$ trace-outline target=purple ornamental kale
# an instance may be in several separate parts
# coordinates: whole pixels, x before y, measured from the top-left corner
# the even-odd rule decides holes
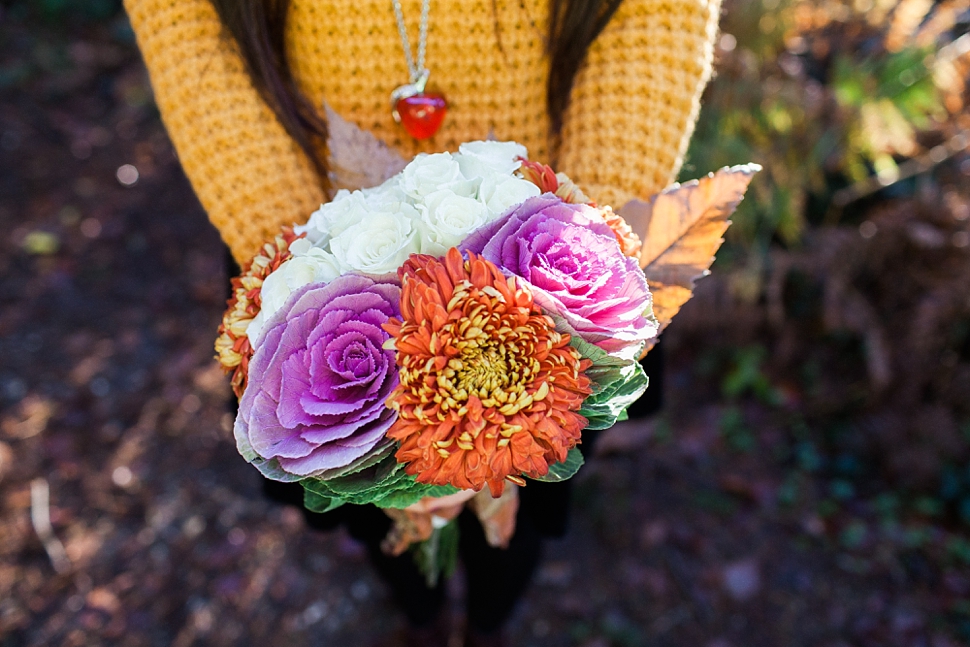
[[[270,478],[290,480],[345,466],[367,454],[378,445],[397,416],[384,403],[398,382],[394,351],[382,348],[389,336],[380,326],[392,317],[399,317],[400,288],[395,284],[348,273],[327,284],[311,284],[291,294],[284,306],[267,321],[260,343],[249,365],[249,382],[241,400],[234,431],[240,453]]]
[[[608,352],[631,356],[637,352],[642,344],[657,334],[657,325],[651,314],[652,300],[646,280],[636,261],[623,255],[614,234],[597,209],[583,204],[568,204],[551,193],[526,200],[494,222],[473,232],[460,246],[461,250],[477,253],[498,266],[503,272],[523,278],[533,290],[535,300],[546,312],[563,318],[574,333]]]

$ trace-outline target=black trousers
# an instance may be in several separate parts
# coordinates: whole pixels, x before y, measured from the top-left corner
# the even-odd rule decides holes
[[[535,515],[536,496],[522,498],[515,534],[507,549],[494,548],[487,543],[483,529],[474,514],[465,509],[459,517],[459,554],[465,568],[468,596],[467,605],[469,625],[477,631],[489,633],[499,629],[511,614],[518,600],[525,591],[540,560],[542,531],[536,524],[544,514]],[[391,590],[394,600],[414,627],[427,626],[435,621],[445,602],[445,590],[442,583],[432,589],[428,587],[411,554],[405,553],[396,557],[385,554],[381,548],[381,542],[391,527],[391,519],[375,506],[359,506],[347,505],[325,514],[316,514],[303,509],[308,525],[319,530],[328,530],[344,524],[351,536],[365,545],[370,561]],[[302,506],[302,487],[297,484],[284,484],[266,480],[266,493],[275,500]],[[552,493],[553,499],[563,499],[561,490],[549,484],[536,484],[549,487],[546,496]]]
[[[531,481],[520,492],[520,505],[515,533],[507,549],[492,548],[487,542],[482,528],[475,515],[466,510],[458,518],[460,537],[459,550],[467,578],[467,612],[469,626],[476,631],[490,633],[504,626],[528,586],[541,558],[542,538],[563,537],[568,527],[572,482],[548,483]],[[343,524],[351,536],[365,545],[371,563],[391,589],[394,600],[412,625],[419,627],[431,624],[439,614],[445,601],[445,591],[441,584],[434,588],[428,588],[410,553],[395,557],[384,554],[379,545],[391,527],[391,520],[375,506],[344,506],[326,514],[311,513],[302,506],[303,494],[302,486],[265,480],[265,491],[272,499],[301,507],[309,527],[327,531]],[[658,345],[643,362],[652,382],[642,398],[630,407],[629,414],[634,419],[650,416],[662,407],[663,349]],[[592,452],[597,432],[586,432],[581,447],[585,456]]]

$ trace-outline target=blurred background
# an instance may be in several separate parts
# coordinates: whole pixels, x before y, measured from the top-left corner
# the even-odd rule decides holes
[[[716,67],[682,177],[687,180],[722,166],[754,161],[764,165],[736,216],[713,272],[665,334],[667,406],[661,417],[611,432],[578,478],[573,526],[568,538],[548,545],[547,558],[512,627],[516,645],[603,647],[892,646],[951,647],[970,644],[970,116],[970,0],[725,0]],[[231,438],[227,383],[211,356],[226,291],[223,248],[188,186],[161,124],[129,26],[117,0],[3,0],[0,17],[0,646],[93,645],[366,645],[399,622],[360,547],[343,534],[308,532],[298,511],[264,502],[257,473],[237,456]],[[451,586],[461,596],[461,574]]]

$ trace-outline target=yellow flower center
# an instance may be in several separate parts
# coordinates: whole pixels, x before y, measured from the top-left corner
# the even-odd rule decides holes
[[[487,348],[467,348],[462,354],[462,358],[456,362],[461,365],[456,372],[458,390],[476,393],[483,399],[493,392],[502,390],[509,385],[512,377],[509,373],[509,363],[506,359],[506,352],[504,347],[498,347],[494,344],[488,344]]]
[[[446,394],[445,403],[453,401],[460,406],[465,403],[470,395],[477,396],[485,407],[498,407],[508,416],[531,403],[526,393],[526,388],[540,369],[538,361],[531,355],[535,344],[528,330],[520,334],[502,326],[501,318],[494,314],[482,329],[470,328],[465,331],[465,337],[455,345],[461,350],[459,356],[450,359],[445,369],[439,374],[438,388]],[[503,334],[495,335],[496,329],[501,329]]]

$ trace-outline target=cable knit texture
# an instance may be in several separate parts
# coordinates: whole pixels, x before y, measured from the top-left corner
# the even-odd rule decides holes
[[[678,170],[698,112],[700,94],[708,79],[720,0],[626,0],[591,49],[574,87],[557,155],[544,106],[549,64],[544,48],[549,0],[432,0],[426,64],[431,71],[431,88],[444,92],[450,104],[447,118],[436,136],[421,143],[409,137],[390,115],[389,95],[408,75],[390,0],[292,0],[287,29],[287,53],[298,84],[316,106],[326,101],[340,115],[373,134],[406,157],[425,151],[456,150],[461,142],[486,138],[513,139],[527,146],[533,159],[554,163],[601,203],[619,205],[634,197],[647,197],[672,181]],[[208,214],[237,259],[243,262],[282,225],[303,222],[325,197],[311,164],[281,127],[250,82],[236,48],[221,27],[209,0],[124,0],[150,74],[158,106],[184,168]],[[402,6],[415,50],[421,0],[402,0]]]

